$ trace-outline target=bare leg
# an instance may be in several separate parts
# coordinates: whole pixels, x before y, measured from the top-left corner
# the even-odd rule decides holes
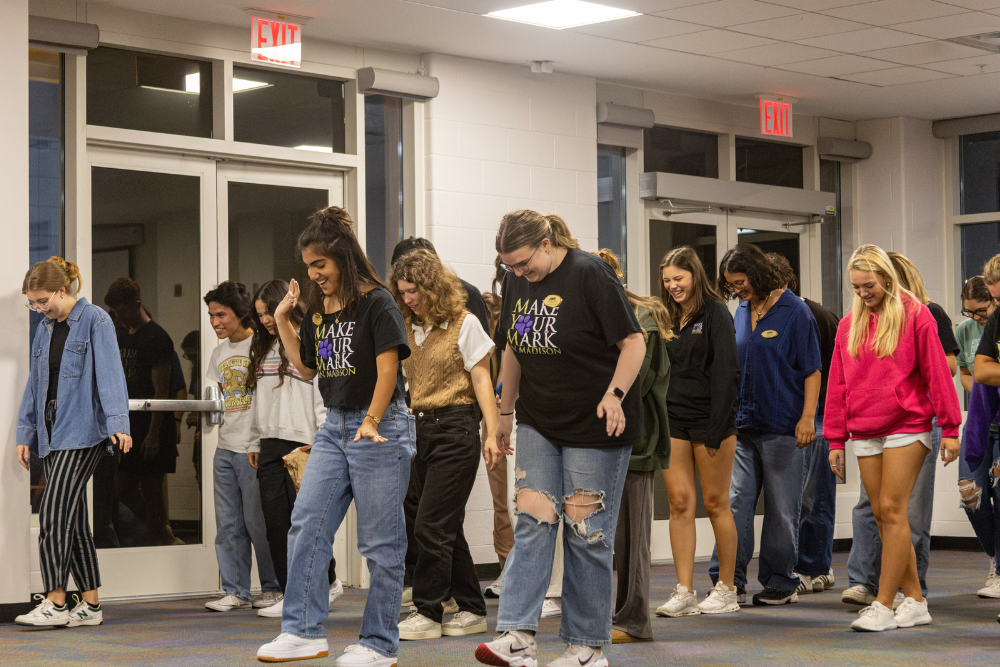
[[[715,536],[719,566],[719,580],[733,590],[738,536],[730,504],[730,488],[736,444],[736,436],[731,436],[723,440],[719,449],[710,449],[700,443],[693,444],[694,456],[702,486],[704,506],[711,522]],[[692,561],[694,551],[692,547]]]
[[[693,574],[696,540],[695,514],[697,498],[695,485],[694,458],[691,442],[672,438],[670,467],[662,471],[664,482],[667,489],[670,508],[669,528],[671,548],[679,583],[689,590],[693,590]],[[732,585],[733,571],[732,565],[735,561],[735,548],[729,574],[729,585]],[[732,465],[732,453],[730,459],[730,472]],[[728,486],[726,490],[728,506]]]
[[[879,587],[879,602],[891,608],[892,600],[897,589],[901,587],[905,596],[919,602],[923,601],[917,570],[915,553],[913,549],[908,519],[909,499],[918,475],[929,451],[922,443],[916,442],[907,446],[885,450],[883,457],[881,492],[879,502],[883,546],[882,555],[882,569]]]

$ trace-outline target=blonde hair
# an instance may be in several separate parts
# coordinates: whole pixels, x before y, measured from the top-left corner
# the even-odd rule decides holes
[[[902,299],[904,294],[888,254],[878,246],[867,244],[856,249],[849,260],[848,270],[868,271],[881,276],[886,282],[880,315],[873,339],[869,341],[867,337],[869,318],[872,312],[856,293],[853,300],[852,320],[848,338],[848,349],[851,356],[857,357],[862,345],[867,345],[880,358],[892,355],[898,344],[906,314]]]
[[[924,283],[918,269],[908,258],[898,253],[890,251],[887,254],[891,261],[894,269],[903,289],[912,293],[922,304],[927,305],[930,301],[926,294]]]
[[[389,278],[389,287],[407,324],[438,325],[456,320],[462,313],[468,296],[457,276],[445,268],[437,255],[427,250],[417,250],[402,257],[392,266]],[[400,280],[414,284],[420,296],[420,314],[415,313],[406,305],[398,286]]]
[[[666,340],[672,339],[673,335],[670,315],[661,301],[657,298],[640,296],[629,291],[626,286],[624,290],[629,302],[638,317],[640,306],[648,309],[652,315],[657,325],[659,335]],[[601,258],[611,266],[620,280],[625,280],[618,258],[610,249],[603,248],[593,254]],[[644,331],[644,338],[647,336]]]
[[[30,290],[42,290],[48,292],[55,292],[65,287],[70,296],[75,297],[82,284],[79,268],[76,264],[57,256],[52,256],[47,260],[35,263],[26,273],[22,286],[22,293],[26,294]]]
[[[1000,254],[997,254],[987,261],[983,269],[983,277],[987,285],[990,286],[1000,283]]]
[[[579,242],[571,233],[565,221],[555,214],[543,215],[533,210],[521,209],[506,214],[501,221],[496,237],[496,252],[501,253],[508,253],[523,247],[537,248],[547,238],[555,247],[580,249]]]

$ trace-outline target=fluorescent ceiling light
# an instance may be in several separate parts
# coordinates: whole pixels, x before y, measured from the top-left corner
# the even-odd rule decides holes
[[[159,87],[155,86],[142,85],[138,87],[149,90],[156,90],[166,92],[185,94],[199,94],[198,91],[183,90]]]
[[[232,81],[234,93],[250,90],[269,87],[272,85],[264,82],[253,81],[234,77]],[[184,92],[196,94],[200,94],[200,73],[194,73],[185,76],[185,90],[176,92]]]
[[[333,153],[332,147],[326,147],[306,145],[301,145],[293,148],[300,150],[304,150],[316,152]]]
[[[610,7],[580,0],[551,0],[536,4],[492,12],[486,16],[561,30],[591,24],[625,18],[640,15],[636,12]]]
[[[236,78],[234,77],[232,81],[234,93],[239,92],[256,89],[270,87],[272,84]]]

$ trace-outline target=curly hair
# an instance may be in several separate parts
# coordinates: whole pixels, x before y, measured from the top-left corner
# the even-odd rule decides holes
[[[797,287],[797,278],[791,266],[786,257],[776,252],[770,252],[765,256],[770,260],[782,283],[786,285],[789,290],[796,293]]]
[[[726,280],[724,273],[744,273],[747,277],[747,281],[758,298],[765,297],[773,291],[782,287],[783,282],[764,252],[754,245],[746,243],[738,245],[726,252],[720,263],[717,279],[717,290],[724,300],[732,300],[736,295],[735,291],[731,289]]]
[[[462,314],[468,296],[458,277],[444,266],[438,256],[426,250],[418,250],[400,258],[391,268],[389,286],[402,313],[407,324],[429,324],[433,325],[454,321]],[[398,285],[400,280],[415,284],[420,297],[421,313],[415,313],[405,304]]]

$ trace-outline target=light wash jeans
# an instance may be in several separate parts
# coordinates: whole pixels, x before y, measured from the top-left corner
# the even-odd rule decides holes
[[[836,491],[836,478],[829,464],[829,443],[823,436],[823,415],[818,415],[815,421],[816,437],[812,445],[804,449],[805,480],[802,498],[798,561],[795,572],[813,578],[828,574],[832,563]]]
[[[934,483],[942,433],[935,420],[931,433],[932,449],[928,452],[911,493],[908,510],[908,521],[911,533],[911,540],[915,551],[918,574],[923,597],[927,595],[926,576],[929,562],[930,534],[933,507]],[[847,564],[850,586],[863,585],[877,595],[880,577],[882,544],[878,532],[878,527],[863,482],[859,500],[852,513],[853,541]]]
[[[970,480],[981,490],[977,506],[973,508],[962,506],[985,553],[993,559],[1000,551],[1000,486],[996,486],[996,481],[991,472],[994,462],[1000,458],[997,433],[991,433],[989,450],[976,470],[972,471],[965,459],[965,438],[961,439],[962,452],[959,458],[959,481]]]
[[[804,482],[804,450],[796,447],[796,437],[750,430],[741,430],[738,435],[730,493],[730,500],[738,535],[738,544],[734,582],[735,588],[745,590],[747,582],[747,566],[753,554],[755,544],[754,519],[759,499],[763,491],[765,505],[759,561],[758,581],[764,586],[784,591],[795,591],[799,584],[799,579],[793,575],[798,556],[798,543],[802,493]],[[717,583],[719,568],[717,554],[714,548],[709,573],[713,583]]]
[[[407,546],[403,502],[408,487],[415,440],[415,421],[402,400],[387,407],[378,430],[388,441],[380,444],[365,439],[355,443],[353,439],[367,412],[366,408],[330,408],[324,425],[316,435],[291,517],[292,524],[288,536],[288,576],[283,606],[282,631],[310,639],[326,637],[323,623],[328,615],[328,566],[332,556],[330,547],[351,503],[355,502],[358,521],[357,536],[359,551],[367,560],[371,582],[361,623],[358,643],[384,656],[394,657],[398,650],[398,625],[403,586],[405,552]]]
[[[245,453],[216,449],[213,465],[214,493],[217,532],[215,543],[222,587],[226,593],[250,601],[251,569],[251,542],[256,555],[262,591],[281,591],[272,563],[262,509],[256,471],[250,464]]]
[[[585,448],[561,447],[551,443],[530,426],[519,424],[517,430],[515,493],[523,489],[537,490],[553,500],[556,512],[565,522],[563,533],[564,567],[560,637],[568,643],[597,647],[611,644],[613,585],[613,547],[619,507],[632,450],[632,445],[610,448]],[[498,615],[497,631],[537,630],[542,606],[549,583],[559,523],[547,523],[519,510],[515,531],[515,547],[510,553],[505,566],[503,588]],[[602,505],[581,523],[575,525],[564,513],[564,500],[579,490],[600,494]]]

